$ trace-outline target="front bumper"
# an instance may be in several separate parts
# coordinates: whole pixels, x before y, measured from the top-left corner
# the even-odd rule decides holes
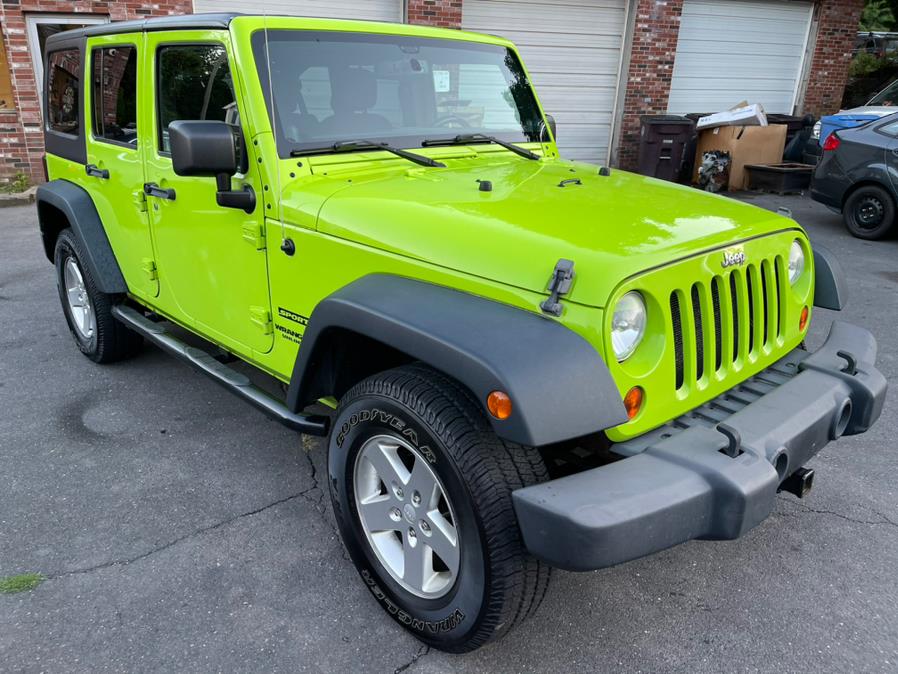
[[[836,321],[824,345],[813,354],[798,348],[763,372],[665,426],[612,448],[627,457],[611,464],[512,492],[514,505],[527,550],[554,566],[570,570],[593,570],[632,560],[692,539],[737,539],[772,513],[779,485],[831,441],[845,434],[864,433],[880,416],[887,388],[885,377],[875,368],[876,341],[864,328]]]

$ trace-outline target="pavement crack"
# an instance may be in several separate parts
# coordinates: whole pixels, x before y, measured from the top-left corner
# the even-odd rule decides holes
[[[394,670],[394,674],[400,674],[406,671],[418,662],[418,660],[427,655],[430,651],[430,647],[426,645],[422,645],[419,649],[408,662],[401,665]]]
[[[310,468],[310,478],[313,485],[301,496],[309,502],[320,515],[322,520],[329,528],[337,539],[342,558],[348,562],[352,561],[343,543],[342,535],[338,529],[334,517],[328,515],[325,489],[319,482],[318,469],[312,457],[312,450],[311,443],[306,442],[307,436],[303,436],[303,451]],[[312,495],[317,491],[317,496]]]
[[[133,557],[113,560],[99,564],[56,574],[47,574],[47,580],[53,580],[78,575],[86,574],[117,566],[126,566],[142,560],[175,546],[187,540],[210,532],[219,529],[244,518],[251,517],[294,500],[304,497],[318,485],[313,486],[291,495],[275,501],[261,507],[225,519],[208,526],[199,528]]]
[[[884,514],[871,508],[867,508],[881,519],[875,520],[868,520],[851,517],[835,511],[811,508],[811,507],[780,496],[777,499],[794,507],[803,512],[808,513],[833,516],[853,523],[867,525],[885,525],[898,527],[898,522],[891,519]]]

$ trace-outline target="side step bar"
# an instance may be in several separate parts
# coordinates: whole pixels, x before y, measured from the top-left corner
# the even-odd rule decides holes
[[[254,385],[245,375],[221,363],[206,351],[186,344],[166,330],[163,326],[147,318],[133,308],[123,305],[116,305],[111,309],[115,318],[163,350],[179,358],[205,374],[238,396],[289,428],[309,435],[324,436],[328,433],[329,418],[325,416],[317,416],[291,412],[285,404]]]

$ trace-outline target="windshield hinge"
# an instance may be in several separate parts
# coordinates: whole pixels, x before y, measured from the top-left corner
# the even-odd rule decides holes
[[[555,266],[547,288],[550,294],[550,296],[540,304],[540,308],[546,313],[555,316],[561,316],[563,307],[560,300],[561,296],[568,293],[572,285],[575,274],[574,271],[574,261],[566,259],[559,259]]]
[[[252,322],[266,335],[271,334],[273,330],[272,320],[270,311],[266,307],[256,306],[250,306],[250,317]]]
[[[264,227],[260,222],[250,222],[242,225],[242,238],[249,243],[254,246],[256,250],[261,250],[265,249]]]

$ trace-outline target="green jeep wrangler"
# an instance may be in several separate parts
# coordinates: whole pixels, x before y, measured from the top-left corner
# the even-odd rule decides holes
[[[778,490],[805,496],[813,480],[804,464],[833,439],[868,430],[881,413],[887,382],[875,367],[876,340],[860,327],[836,321],[819,351],[803,348],[813,306],[842,309],[845,283],[831,253],[811,246],[804,230],[788,217],[692,189],[559,157],[554,120],[544,113],[513,44],[497,37],[405,25],[215,14],[114,23],[56,34],[46,41],[44,112],[49,183],[39,187],[37,205],[46,256],[55,263],[63,311],[78,348],[99,364],[134,355],[145,340],[187,362],[291,429],[328,438],[327,466],[335,519],[364,583],[390,615],[424,642],[451,652],[475,649],[535,612],[547,589],[551,569],[592,570],[626,562],[692,539],[736,539],[771,514]]]

